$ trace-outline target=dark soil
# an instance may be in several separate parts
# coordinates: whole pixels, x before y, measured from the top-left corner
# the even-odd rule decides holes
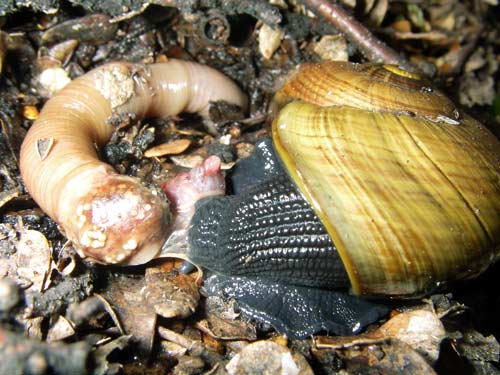
[[[272,95],[288,72],[302,62],[337,58],[364,63],[368,59],[351,36],[342,34],[315,10],[295,1],[233,0],[165,1],[34,1],[0,1],[0,372],[8,374],[94,373],[225,374],[228,361],[247,343],[259,339],[279,342],[301,354],[316,374],[402,373],[473,374],[499,374],[500,302],[500,271],[498,263],[476,279],[462,282],[423,300],[394,302],[394,311],[433,309],[444,325],[447,337],[442,340],[439,359],[430,367],[415,350],[393,338],[337,349],[317,349],[313,340],[285,341],[270,327],[239,317],[225,301],[212,301],[199,296],[195,279],[178,275],[176,261],[131,268],[109,267],[93,265],[81,260],[53,221],[43,213],[27,193],[18,170],[19,148],[26,133],[51,92],[39,79],[41,72],[56,64],[72,79],[107,61],[118,60],[149,63],[174,58],[193,60],[216,68],[234,80],[250,96],[250,112],[244,116],[236,109],[221,104],[213,107],[208,128],[196,115],[150,120],[121,129],[102,152],[104,158],[122,173],[139,176],[149,183],[157,183],[191,165],[193,156],[218,155],[227,166],[248,154],[256,140],[269,133],[265,115]],[[500,87],[498,83],[500,55],[499,7],[494,0],[420,2],[379,0],[367,9],[361,0],[354,8],[344,7],[386,45],[391,47],[407,62],[500,137]],[[176,158],[166,154],[156,159],[143,157],[145,151],[156,145],[180,138],[190,139],[191,146]],[[259,39],[273,39],[264,25],[283,31],[267,58]],[[146,288],[156,297],[145,302],[132,299]],[[72,45],[63,44],[70,39],[78,42]]]

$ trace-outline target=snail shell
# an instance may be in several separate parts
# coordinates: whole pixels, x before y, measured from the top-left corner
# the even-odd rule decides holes
[[[273,110],[276,114],[272,127],[274,145],[289,173],[324,224],[341,257],[355,293],[360,294],[406,295],[423,294],[443,282],[476,276],[498,258],[500,239],[500,142],[482,125],[470,117],[458,111],[452,102],[417,76],[391,66],[328,62],[321,64],[303,64],[276,95]]]

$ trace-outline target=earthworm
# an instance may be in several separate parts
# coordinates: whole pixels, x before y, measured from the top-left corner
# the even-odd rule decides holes
[[[159,190],[147,188],[136,178],[118,174],[113,168],[98,158],[98,149],[108,142],[115,128],[110,123],[125,116],[137,119],[148,117],[164,117],[186,112],[195,112],[207,118],[210,102],[222,100],[246,108],[248,100],[235,83],[216,70],[196,63],[177,60],[171,60],[165,63],[147,65],[122,62],[112,62],[97,68],[74,80],[45,104],[38,118],[27,133],[20,152],[20,170],[27,189],[37,204],[54,220],[60,225],[65,234],[74,244],[79,254],[100,263],[123,264],[143,264],[156,255],[169,232],[172,217],[167,200],[159,194]]]

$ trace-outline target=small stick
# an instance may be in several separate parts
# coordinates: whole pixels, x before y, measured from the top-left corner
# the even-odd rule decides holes
[[[372,34],[365,26],[350,15],[341,7],[332,3],[328,0],[301,0],[307,6],[315,13],[321,15],[347,37],[351,42],[355,44],[367,59],[374,62],[380,62],[397,65],[411,71],[417,70],[407,60]]]
[[[467,60],[475,49],[484,29],[483,25],[478,25],[475,30],[469,31],[467,33],[468,36],[470,36],[469,41],[459,49],[456,53],[456,62],[452,69],[448,71],[444,72],[443,76],[451,76],[458,75],[462,70]]]
[[[163,327],[159,327],[158,330],[160,336],[165,340],[172,342],[181,346],[189,350],[195,345],[196,341],[190,339],[176,332],[169,329]]]

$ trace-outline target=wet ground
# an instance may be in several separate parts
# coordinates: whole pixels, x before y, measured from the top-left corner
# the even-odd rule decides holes
[[[367,328],[360,336],[339,337],[319,336],[304,340],[288,340],[268,326],[242,316],[232,302],[205,297],[195,274],[185,276],[177,271],[181,262],[170,260],[137,267],[109,267],[91,264],[81,259],[53,220],[44,214],[30,197],[19,174],[19,151],[22,141],[46,100],[71,80],[110,60],[151,63],[176,58],[196,61],[216,68],[234,80],[251,98],[248,114],[220,103],[212,107],[209,121],[190,115],[121,124],[100,155],[122,173],[138,176],[146,183],[157,184],[197,164],[210,154],[220,156],[225,170],[250,153],[255,141],[269,134],[266,119],[269,102],[284,76],[301,62],[328,60],[369,61],[367,54],[352,35],[341,33],[308,1],[208,1],[99,2],[76,2],[32,1],[28,7],[0,0],[0,307],[0,373],[86,373],[236,374],[281,372],[308,374],[409,374],[499,374],[500,326],[499,264],[474,280],[461,282],[424,299],[391,302],[391,316]],[[433,83],[499,136],[500,102],[498,80],[499,49],[498,6],[494,0],[464,2],[445,0],[431,4],[411,1],[389,2],[380,0],[370,4],[343,4],[371,33],[404,57],[404,61],[430,77]],[[419,321],[419,329],[410,324]]]

